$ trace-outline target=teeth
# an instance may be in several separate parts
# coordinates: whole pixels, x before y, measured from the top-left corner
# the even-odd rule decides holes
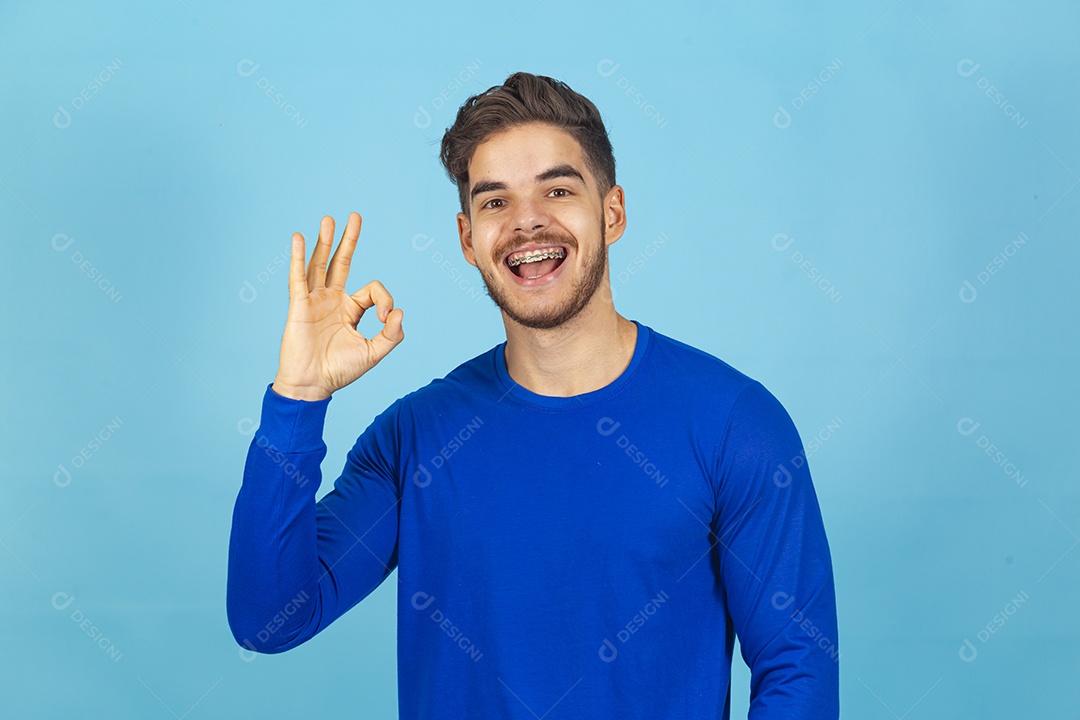
[[[565,251],[559,248],[536,252],[528,253],[520,257],[508,259],[509,266],[516,266],[523,263],[529,263],[538,261],[549,258],[560,258],[566,255]]]

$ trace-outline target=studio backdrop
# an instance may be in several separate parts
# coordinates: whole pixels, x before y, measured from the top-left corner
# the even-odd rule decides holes
[[[319,497],[329,490],[357,436],[388,404],[506,339],[499,313],[461,252],[456,228],[457,192],[438,163],[439,142],[462,102],[520,69],[560,79],[598,105],[610,133],[627,208],[627,232],[609,249],[610,280],[618,312],[714,355],[767,386],[788,409],[800,433],[827,531],[836,579],[839,637],[812,636],[840,665],[843,716],[867,719],[1074,717],[1079,703],[1080,501],[1076,468],[1080,171],[1075,3],[881,1],[852,4],[666,2],[594,5],[548,0],[487,7],[458,4],[326,3],[309,6],[164,0],[146,3],[7,3],[0,12],[0,212],[3,319],[0,515],[3,638],[0,715],[23,718],[396,717],[395,574],[323,633],[283,655],[257,655],[236,644],[226,620],[225,596],[230,520],[265,388],[274,378],[288,303],[290,235],[303,232],[311,252],[321,216],[360,213],[364,222],[346,289],[380,279],[404,311],[405,340],[381,364],[330,401]],[[747,717],[750,675],[735,646],[731,717]],[[370,312],[358,329],[368,335],[382,327]]]

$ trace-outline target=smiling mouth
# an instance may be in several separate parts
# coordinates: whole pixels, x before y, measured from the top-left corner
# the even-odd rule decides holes
[[[560,266],[567,254],[566,250],[561,247],[554,247],[536,250],[513,253],[507,257],[506,263],[514,274],[524,279],[537,279],[554,271]]]

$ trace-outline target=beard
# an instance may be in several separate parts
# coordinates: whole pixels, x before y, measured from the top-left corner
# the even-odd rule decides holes
[[[577,279],[563,304],[548,306],[516,306],[510,296],[502,290],[496,278],[488,275],[478,262],[477,266],[487,294],[503,313],[519,324],[534,329],[552,329],[563,325],[580,313],[593,297],[607,274],[608,253],[605,243],[605,229],[601,215],[600,229],[601,239],[599,246],[588,248],[583,256],[582,274]],[[572,236],[549,232],[543,232],[533,236],[528,240],[538,243],[560,244],[572,249],[579,255],[581,248]],[[496,256],[500,258],[506,253],[501,250]],[[494,268],[495,275],[501,272],[501,268]]]

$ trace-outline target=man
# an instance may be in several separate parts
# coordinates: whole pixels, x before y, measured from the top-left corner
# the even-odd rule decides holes
[[[368,371],[403,340],[402,311],[378,280],[349,295],[343,290],[361,222],[353,212],[328,267],[334,220],[325,217],[305,276],[303,236],[294,233],[289,282],[290,303],[277,376],[264,395],[260,428],[250,447],[234,514],[229,560],[228,617],[236,641],[255,652],[278,653],[304,643],[369,594],[397,567],[399,708],[401,718],[729,718],[731,657],[736,632],[751,675],[750,718],[838,718],[837,624],[830,551],[799,435],[784,408],[762,385],[718,359],[617,314],[611,299],[606,251],[626,230],[625,208],[606,131],[594,105],[558,80],[517,72],[503,83],[467,100],[443,140],[441,159],[459,191],[458,229],[462,250],[502,313],[507,340],[390,405],[359,436],[332,491],[315,503],[326,446],[321,433],[330,396]],[[384,328],[369,340],[354,330],[363,312],[374,307]]]

